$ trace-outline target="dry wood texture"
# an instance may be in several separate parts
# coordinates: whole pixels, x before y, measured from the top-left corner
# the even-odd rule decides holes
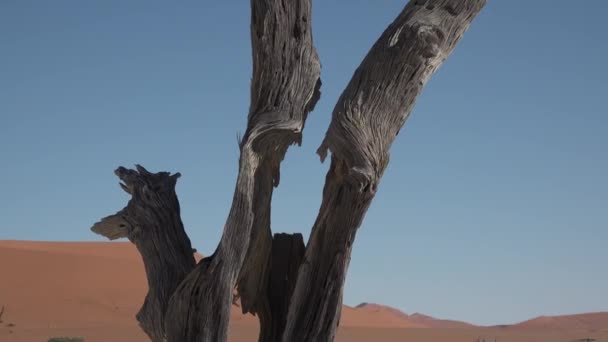
[[[331,123],[324,140],[318,151],[322,161],[326,158],[327,150],[331,151],[331,164],[326,179],[320,211],[312,230],[291,302],[284,341],[333,341],[339,320],[344,280],[350,259],[351,250],[355,235],[374,196],[383,173],[388,163],[390,146],[410,113],[419,94],[431,75],[452,51],[473,19],[485,4],[485,0],[430,0],[426,1],[411,1],[375,43],[357,70],[335,106]]]
[[[254,154],[250,156],[260,165],[256,167],[251,209],[252,217],[251,239],[246,257],[238,281],[238,291],[240,296],[243,312],[261,313],[269,310],[266,293],[268,275],[269,255],[271,250],[272,236],[270,226],[271,202],[273,186],[278,186],[280,178],[280,164],[289,146],[295,143],[301,143],[302,133],[308,113],[313,109],[320,96],[320,62],[313,44],[311,21],[311,0],[284,1],[280,0],[251,0],[251,35],[253,54],[253,79],[251,87],[251,104],[249,116],[248,129],[241,144],[241,153],[248,155],[247,149],[252,149]],[[257,129],[265,132],[256,136]]]
[[[181,222],[175,184],[179,174],[151,173],[139,165],[136,170],[116,169],[122,188],[133,196],[127,207],[95,224],[91,230],[112,239],[127,237],[136,245],[144,261],[150,290],[137,317],[142,327],[153,341],[187,342],[194,341],[226,341],[229,313],[235,287],[240,297],[243,311],[257,314],[261,320],[259,341],[333,341],[339,321],[343,287],[355,235],[374,196],[389,159],[390,146],[413,108],[416,99],[428,79],[451,52],[484,4],[486,0],[412,0],[377,41],[354,74],[335,107],[330,126],[318,151],[322,162],[331,151],[331,163],[326,179],[321,207],[306,248],[301,234],[271,234],[270,213],[273,188],[279,185],[280,165],[290,145],[300,143],[306,119],[320,97],[320,63],[313,44],[311,22],[311,0],[251,0],[251,35],[253,54],[253,76],[247,128],[240,143],[239,169],[232,205],[219,245],[213,254],[195,265],[191,245]]]
[[[132,196],[127,206],[117,213],[103,219],[90,229],[111,239],[126,237],[135,244],[143,259],[147,277],[149,290],[142,307],[136,316],[141,326],[154,342],[164,340],[165,314],[168,308],[169,300],[180,283],[195,268],[195,261],[190,241],[184,230],[180,215],[180,209],[175,189],[176,181],[180,177],[179,173],[172,175],[166,172],[152,173],[138,165],[136,170],[130,170],[120,167],[114,172],[121,180],[120,186]]]
[[[147,268],[149,280],[173,296],[161,297],[170,304],[163,303],[162,310],[156,310],[157,317],[150,320],[138,315],[143,328],[154,340],[161,339],[164,321],[164,337],[170,341],[225,341],[233,289],[237,284],[244,312],[260,313],[270,317],[267,289],[269,276],[268,268],[272,242],[270,227],[270,205],[273,187],[279,184],[279,166],[289,146],[300,142],[307,115],[314,107],[320,96],[320,64],[312,39],[310,0],[284,2],[279,0],[252,0],[251,34],[253,53],[253,80],[251,86],[251,103],[246,131],[239,145],[241,153],[236,187],[231,208],[220,243],[213,255],[202,260],[187,277],[174,277],[182,282],[177,289],[158,281],[153,268]],[[103,220],[93,230],[113,239],[127,236],[121,212]],[[155,248],[140,249],[144,258],[164,258],[152,255],[166,253]],[[151,246],[163,246],[162,234],[157,233],[147,238]],[[160,220],[156,223],[161,226],[167,222]],[[150,305],[145,304],[143,310],[147,309]],[[155,214],[154,209],[148,215]]]

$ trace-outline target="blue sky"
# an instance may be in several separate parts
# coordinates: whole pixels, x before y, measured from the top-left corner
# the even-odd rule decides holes
[[[364,301],[391,304],[408,313],[418,312],[482,324],[510,323],[534,316],[608,310],[608,247],[608,113],[606,107],[608,73],[605,16],[608,6],[604,0],[590,0],[577,7],[571,1],[541,0],[526,2],[490,0],[452,55],[429,82],[391,151],[391,160],[375,200],[357,236],[345,291],[345,303],[354,305]],[[88,230],[94,221],[123,207],[128,199],[112,172],[116,166],[140,163],[150,169],[182,172],[178,187],[184,223],[195,247],[208,254],[216,247],[229,209],[237,170],[237,133],[245,129],[251,74],[248,1],[182,1],[179,6],[159,1],[51,1],[3,0],[0,7],[0,239],[61,240],[100,240]],[[315,1],[313,8],[314,37],[322,63],[322,98],[307,122],[302,148],[291,148],[282,166],[281,185],[275,192],[272,218],[274,231],[309,233],[319,207],[327,164],[321,164],[314,153],[323,138],[335,102],[368,49],[405,4],[404,0],[362,1]]]

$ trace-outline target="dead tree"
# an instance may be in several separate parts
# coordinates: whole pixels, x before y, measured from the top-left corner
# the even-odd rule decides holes
[[[279,185],[280,165],[290,145],[300,143],[306,119],[320,97],[320,62],[313,44],[311,22],[311,0],[251,0],[251,34],[253,54],[253,76],[247,128],[240,144],[239,170],[231,209],[219,244],[214,253],[195,264],[190,241],[183,228],[175,186],[179,174],[151,173],[138,165],[135,171],[120,167],[115,172],[121,180],[121,187],[133,197],[123,210],[96,223],[91,230],[112,239],[127,237],[136,245],[144,261],[149,288],[144,304],[137,315],[140,325],[153,341],[226,341],[234,287],[238,290],[243,312],[256,314],[260,320],[260,341],[333,341],[339,323],[344,281],[355,235],[374,196],[389,159],[390,146],[413,108],[416,98],[432,74],[448,56],[484,5],[486,0],[412,0],[379,38],[354,74],[334,109],[330,126],[318,152],[322,162],[331,151],[331,164],[326,178],[320,210],[306,247],[300,234],[271,234],[270,211],[273,188]]]

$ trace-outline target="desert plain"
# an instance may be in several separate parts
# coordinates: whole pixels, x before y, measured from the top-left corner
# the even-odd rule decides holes
[[[49,338],[62,336],[81,337],[87,342],[141,342],[150,340],[138,327],[135,317],[146,293],[147,285],[142,261],[134,246],[124,242],[43,242],[0,240],[0,309],[4,308],[0,321],[0,342],[46,342]],[[437,341],[460,342],[541,342],[608,341],[608,312],[604,312],[534,318],[517,324],[489,327],[481,327],[463,322],[438,319],[421,314],[407,314],[390,307],[390,303],[378,304],[363,303],[354,307],[344,306],[337,338],[339,342]],[[241,314],[239,307],[235,305],[232,309],[229,337],[230,342],[257,341],[258,326],[256,317]]]

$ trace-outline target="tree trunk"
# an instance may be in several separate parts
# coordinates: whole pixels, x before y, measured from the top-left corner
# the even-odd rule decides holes
[[[179,219],[177,199],[166,208],[167,202],[161,202],[159,206],[140,206],[141,217],[157,219],[154,229],[146,222],[131,221],[134,230],[150,231],[141,240],[133,238],[144,259],[150,288],[149,295],[138,317],[143,328],[153,340],[184,341],[226,341],[233,290],[238,285],[243,312],[256,313],[270,306],[267,293],[268,268],[272,242],[270,227],[270,205],[273,187],[279,184],[279,167],[289,146],[301,142],[302,133],[308,113],[313,109],[320,96],[320,64],[312,39],[311,16],[311,0],[296,0],[287,2],[279,0],[251,0],[252,15],[251,34],[253,53],[253,78],[251,86],[251,103],[246,131],[240,144],[239,171],[232,205],[220,243],[212,256],[204,259],[194,268],[193,262],[170,256],[171,251],[187,245],[192,258],[189,240],[185,234],[176,234],[171,221],[157,212],[166,212],[166,217]],[[110,238],[132,236],[124,231],[129,222],[122,222],[122,212],[103,220],[94,230]],[[158,308],[154,306],[149,298],[155,298],[160,301]],[[150,186],[147,191],[153,199],[155,188]],[[172,276],[170,284],[166,283],[168,276]],[[138,177],[143,175],[142,168]]]
[[[302,133],[308,113],[313,109],[320,96],[320,63],[313,43],[311,21],[312,13],[311,0],[252,0],[251,35],[253,54],[253,78],[251,88],[251,104],[249,116],[248,129],[256,127],[265,127],[266,133],[253,144],[254,137],[246,132],[241,150],[250,143],[260,164],[256,170],[251,213],[253,217],[249,245],[243,245],[247,251],[238,279],[238,289],[243,313],[259,314],[261,326],[260,341],[275,341],[263,332],[275,331],[275,327],[266,327],[275,320],[262,319],[269,317],[267,312],[271,306],[267,292],[271,250],[274,250],[270,222],[273,187],[279,186],[280,174],[280,165],[289,146],[296,143],[301,144]]]
[[[485,0],[435,0],[423,1],[415,0],[410,2],[374,45],[357,70],[338,101],[326,136],[318,152],[323,162],[329,149],[332,153],[330,170],[327,175],[322,204],[306,248],[305,258],[299,271],[296,287],[291,302],[283,341],[333,341],[340,318],[344,280],[349,263],[355,235],[374,196],[383,173],[388,163],[390,146],[413,108],[416,98],[431,75],[452,51],[474,18],[485,4]]]

